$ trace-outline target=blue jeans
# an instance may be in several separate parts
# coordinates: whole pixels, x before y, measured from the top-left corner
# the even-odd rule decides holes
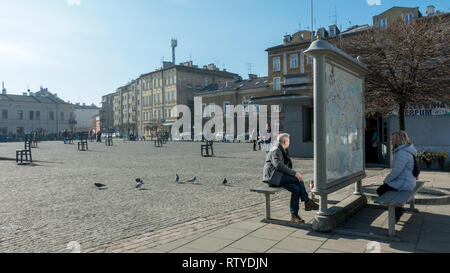
[[[270,151],[270,149],[271,143],[264,143],[265,151],[267,155]]]
[[[284,174],[283,175],[280,182],[280,186],[291,192],[290,208],[290,212],[295,215],[297,215],[299,210],[299,200],[300,198],[302,202],[308,202],[309,198],[305,187],[304,182],[300,182],[296,177]]]

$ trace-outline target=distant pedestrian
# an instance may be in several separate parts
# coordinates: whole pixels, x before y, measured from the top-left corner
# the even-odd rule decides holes
[[[258,136],[256,130],[257,132],[256,128],[254,128],[251,133],[251,136],[250,136],[253,143],[253,151],[256,151],[256,147],[258,140]]]
[[[97,133],[97,142],[103,142],[101,140],[102,132],[100,131],[98,132]]]
[[[271,128],[270,124],[266,124],[266,131],[265,135],[263,139],[264,143],[265,151],[266,154],[269,154],[272,140],[271,137]]]
[[[66,144],[68,136],[68,131],[66,130],[64,130],[63,135],[64,144]]]

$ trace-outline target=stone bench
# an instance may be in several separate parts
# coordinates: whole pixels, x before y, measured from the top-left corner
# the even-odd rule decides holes
[[[395,207],[403,207],[406,203],[410,203],[410,209],[414,211],[415,201],[415,194],[424,186],[424,182],[418,181],[417,180],[415,189],[412,191],[389,191],[384,194],[380,197],[374,200],[374,203],[380,204],[388,207],[389,215],[388,217],[389,225],[388,231],[389,237],[395,237]]]
[[[272,187],[268,185],[270,184],[264,183],[264,185],[254,188],[253,188],[249,191],[253,192],[260,193],[265,195],[266,207],[266,220],[270,220],[271,218],[271,208],[270,204],[271,198],[270,200],[271,195],[273,195],[278,192],[285,190],[283,187]],[[303,178],[304,178],[305,187],[313,181],[312,176],[308,178],[304,176]]]

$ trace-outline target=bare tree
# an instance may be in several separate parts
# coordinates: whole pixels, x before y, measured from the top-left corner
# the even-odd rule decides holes
[[[431,17],[422,17],[408,23],[401,20],[390,22],[386,29],[373,27],[368,30],[339,40],[338,46],[348,53],[354,56],[361,56],[369,71],[366,81],[366,110],[367,114],[381,113],[387,115],[393,112],[398,112],[400,130],[405,130],[405,109],[408,104],[424,104],[449,100],[449,63],[449,14]]]

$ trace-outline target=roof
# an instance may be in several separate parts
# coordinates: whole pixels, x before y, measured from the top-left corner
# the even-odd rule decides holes
[[[291,43],[287,45],[282,44],[277,46],[271,47],[266,49],[265,51],[271,51],[273,50],[286,48],[298,46],[303,45],[307,45],[311,43],[311,41],[307,40],[309,41],[304,41],[295,43]]]
[[[74,107],[74,109],[88,109],[99,110],[100,108],[95,105],[79,105],[75,104]]]
[[[148,73],[142,74],[141,74],[139,78],[140,78],[151,75],[151,74],[161,72],[161,70],[162,70],[166,71],[174,68],[179,69],[188,70],[198,72],[209,73],[213,73],[218,74],[224,76],[235,77],[239,77],[239,75],[238,74],[220,70],[213,70],[201,68],[194,66],[176,65],[173,65],[165,67],[162,69],[156,70]]]
[[[376,17],[384,14],[396,9],[406,9],[408,10],[417,9],[418,11],[419,7],[403,7],[395,6],[393,7],[389,8],[391,9],[386,10],[383,12],[372,17]]]
[[[195,93],[217,92],[236,91],[240,90],[244,90],[257,89],[267,87],[269,86],[268,79],[268,77],[262,77],[258,78],[242,80],[237,80],[233,82],[222,83],[213,83],[198,91]]]
[[[16,95],[9,94],[5,95],[0,95],[0,101],[4,101],[7,100],[13,102],[24,102],[35,103],[56,104],[69,104],[58,98],[57,99],[48,97],[37,96],[33,95],[29,96],[30,95]]]

